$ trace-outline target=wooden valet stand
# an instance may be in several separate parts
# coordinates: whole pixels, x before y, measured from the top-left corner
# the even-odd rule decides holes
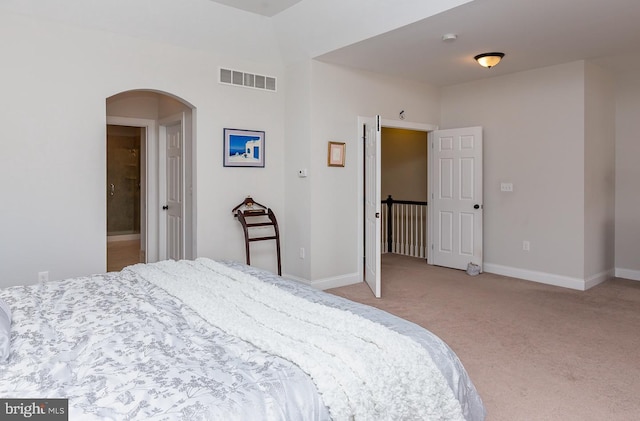
[[[244,201],[235,207],[232,212],[241,224],[243,228],[245,240],[246,264],[250,266],[250,243],[258,241],[275,240],[276,244],[277,260],[278,275],[282,275],[281,270],[281,260],[280,241],[278,225],[275,215],[271,209],[254,201],[249,195]],[[249,235],[250,228],[261,227],[268,227],[273,226],[274,234],[269,236],[251,237]]]

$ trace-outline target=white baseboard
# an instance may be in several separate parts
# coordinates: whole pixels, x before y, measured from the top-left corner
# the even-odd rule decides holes
[[[577,290],[584,291],[593,287],[615,276],[622,278],[640,281],[640,271],[634,271],[617,268],[602,272],[591,277],[586,280],[549,273],[516,268],[484,262],[483,267],[483,271],[491,273],[556,286]],[[283,276],[311,286],[317,289],[323,290],[350,285],[362,282],[358,273],[351,274],[311,281],[294,276],[285,274]]]
[[[635,279],[640,280],[640,272],[636,271],[634,275],[638,278],[630,278],[626,271],[624,276],[618,274],[619,269],[606,271],[602,272],[591,277],[586,280],[550,273],[517,268],[489,263],[484,263],[483,268],[485,272],[536,282],[544,284],[584,291],[614,277],[614,275],[622,278]],[[344,275],[312,281],[294,276],[285,274],[285,277],[313,287],[322,290],[356,284],[361,282],[359,273],[351,273],[353,274]]]
[[[350,274],[344,275],[328,278],[312,281],[294,276],[285,274],[283,276],[311,286],[319,290],[323,290],[345,286],[355,284],[361,282],[360,277],[358,273],[354,273]]]
[[[489,263],[484,263],[483,268],[485,272],[527,280],[551,285],[583,291],[587,289],[587,283],[581,279],[554,274],[510,267]]]
[[[621,278],[638,281],[640,281],[640,270],[635,270],[620,268],[616,268],[615,271],[615,276]]]
[[[614,277],[615,275],[615,271],[612,267],[612,269],[602,272],[591,277],[585,280],[585,284],[586,288],[584,289],[589,289]]]

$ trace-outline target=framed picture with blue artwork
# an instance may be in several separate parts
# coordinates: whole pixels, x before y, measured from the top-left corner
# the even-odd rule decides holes
[[[224,137],[223,164],[226,167],[265,167],[265,131],[245,130],[224,128],[223,133]]]

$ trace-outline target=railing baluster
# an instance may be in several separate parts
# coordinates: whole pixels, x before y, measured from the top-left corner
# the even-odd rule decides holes
[[[424,216],[423,208],[420,208],[420,257],[424,257],[424,244],[426,227],[424,223],[423,214]]]
[[[403,254],[407,255],[407,244],[408,246],[407,239],[407,205],[403,205],[403,215],[402,219],[403,231],[403,243],[402,241],[403,249]]]
[[[382,246],[387,253],[391,251],[388,246],[388,242],[387,244],[389,234],[388,233],[386,229],[382,229],[383,237],[383,242]],[[384,211],[384,216],[385,220],[384,221],[383,226],[386,227],[388,223],[389,213],[388,209],[385,206]]]
[[[416,222],[414,216],[415,205],[410,205],[410,213],[409,217],[411,222],[410,236],[411,234],[410,243],[410,252],[412,256],[416,256],[415,251],[416,251],[415,246],[415,236]]]
[[[404,254],[408,254],[408,233],[407,229],[408,225],[407,210],[407,206],[409,205],[404,205],[403,208],[403,232],[404,233],[403,240],[403,252]]]
[[[398,208],[395,213],[396,217],[395,215],[393,222],[393,226],[394,244],[393,242],[394,248],[394,253],[398,253],[399,252],[398,247],[398,242],[400,235],[399,231],[398,230],[398,222],[399,222],[398,218],[400,214],[399,209],[400,208]]]
[[[404,207],[401,203],[398,207],[399,213],[399,233],[400,231],[399,238],[399,251],[401,254],[405,254],[405,248],[404,250],[405,242],[405,231],[404,227],[405,223],[404,211]]]
[[[422,208],[418,207],[417,206],[417,211],[419,215],[418,218],[417,231],[418,257],[422,257],[422,237],[423,239],[422,232],[422,225],[423,227],[422,220]]]
[[[403,245],[404,241],[403,224],[404,219],[403,216],[403,208],[402,204],[398,204],[398,233],[399,231],[398,238],[398,253],[400,254],[404,254],[404,250]]]
[[[386,209],[383,207],[381,207],[381,213],[380,222],[381,226],[380,239],[380,247],[381,253],[386,253],[385,241],[386,241],[385,229],[384,228],[386,225]]]
[[[427,202],[423,202],[396,200],[390,194],[387,199],[381,202],[387,205],[382,211],[382,242],[381,247],[385,252],[425,258],[427,253],[426,245],[427,239]]]
[[[410,252],[412,256],[416,256],[415,251],[416,253],[415,242],[415,232],[416,226],[414,217],[414,213],[415,205],[409,205],[410,211],[410,220],[411,224],[410,235],[411,235],[410,242]]]

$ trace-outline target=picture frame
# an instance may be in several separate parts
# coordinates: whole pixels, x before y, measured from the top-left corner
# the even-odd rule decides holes
[[[225,128],[223,130],[223,167],[265,167],[265,131]]]
[[[345,161],[346,143],[342,142],[338,142],[328,141],[328,167],[345,167]]]

